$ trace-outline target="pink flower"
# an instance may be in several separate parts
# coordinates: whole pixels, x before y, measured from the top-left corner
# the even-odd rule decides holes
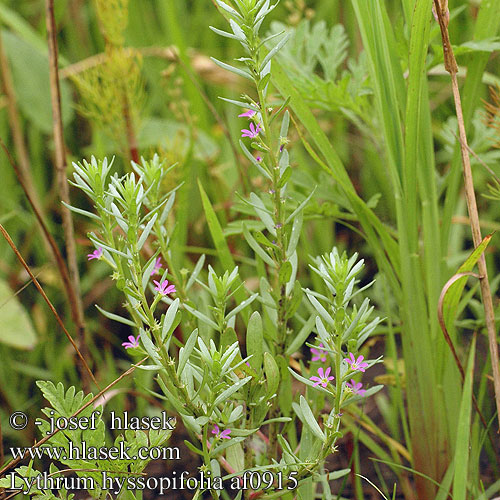
[[[319,377],[315,376],[310,377],[310,380],[315,381],[314,386],[320,385],[325,388],[326,388],[329,382],[329,381],[334,380],[334,377],[329,375],[331,371],[331,367],[327,367],[326,371],[322,368],[318,368],[318,373]]]
[[[155,262],[155,263],[154,267],[151,273],[151,275],[154,275],[159,274],[160,269],[162,268],[161,257],[158,257]]]
[[[216,425],[214,425],[214,427],[212,431],[211,431],[215,436],[216,439],[230,439],[229,433],[230,435],[231,431],[230,429],[226,429],[222,431],[220,431],[219,427]]]
[[[131,348],[135,348],[139,347],[139,334],[136,339],[133,335],[129,335],[128,340],[130,341],[122,343],[122,346],[124,346],[126,350],[127,349]]]
[[[255,158],[257,162],[261,162],[262,161],[262,157],[259,155],[257,156],[255,157],[257,158]]]
[[[327,358],[326,353],[322,348],[324,348],[324,346],[321,342],[318,347],[318,349],[314,348],[310,348],[311,352],[314,356],[312,357],[311,361],[317,361],[326,362]]]
[[[351,365],[350,369],[354,371],[358,370],[362,372],[365,372],[365,368],[368,367],[368,363],[364,362],[363,363],[364,355],[360,355],[356,360],[353,353],[349,353],[349,359],[346,358],[347,363]]]
[[[88,261],[95,259],[99,259],[103,254],[103,248],[99,247],[99,248],[95,250],[91,253],[87,255],[88,259]]]
[[[260,124],[257,124],[257,127],[255,127],[254,123],[250,123],[249,128],[251,130],[246,129],[242,129],[241,131],[242,133],[242,137],[245,137],[256,138],[261,131],[262,129]]]
[[[168,295],[168,294],[176,292],[176,290],[175,285],[168,285],[169,282],[166,280],[162,281],[161,283],[153,279],[153,283],[157,286],[155,286],[155,291],[156,291],[162,295]]]
[[[250,110],[247,111],[237,116],[240,117],[246,117],[250,118],[254,116],[256,113],[256,111],[250,109]]]
[[[362,396],[366,393],[366,389],[362,389],[362,383],[358,383],[353,379],[351,379],[350,382],[346,382],[346,386],[351,389],[353,393]]]

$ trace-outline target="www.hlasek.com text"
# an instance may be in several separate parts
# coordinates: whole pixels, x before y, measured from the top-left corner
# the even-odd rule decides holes
[[[180,460],[180,449],[177,447],[140,447],[132,454],[130,453],[131,447],[120,441],[117,446],[103,447],[88,446],[86,442],[82,441],[81,446],[77,446],[70,440],[67,448],[61,447],[44,446],[36,447],[21,447],[9,448],[14,459],[21,459],[26,456],[32,459],[41,459],[45,456],[52,460],[138,460]]]

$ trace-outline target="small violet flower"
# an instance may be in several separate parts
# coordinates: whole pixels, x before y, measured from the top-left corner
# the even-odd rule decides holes
[[[355,380],[351,379],[350,382],[347,382],[346,385],[355,394],[362,396],[366,393],[366,389],[362,389],[362,383],[357,383]]]
[[[230,429],[226,429],[222,431],[220,431],[219,427],[216,425],[214,425],[214,427],[212,431],[211,431],[215,436],[216,439],[230,439],[229,433],[230,435],[231,431]]]
[[[329,382],[329,381],[334,380],[334,377],[329,375],[331,371],[331,367],[328,367],[325,371],[322,367],[318,369],[318,373],[319,377],[315,376],[310,377],[310,380],[315,381],[314,386],[320,385],[324,388],[326,388]]]
[[[162,295],[168,295],[168,294],[176,292],[176,290],[175,285],[169,285],[168,279],[161,282],[161,283],[153,279],[153,283],[157,286],[155,286],[155,291],[156,291]]]
[[[242,137],[245,137],[256,138],[261,131],[262,129],[260,124],[257,124],[257,127],[255,127],[254,123],[250,123],[249,127],[249,131],[248,129],[243,129],[241,130],[242,134]]]
[[[261,162],[262,161],[262,157],[259,155],[257,156],[255,157],[257,158],[255,158],[257,162]]]
[[[95,250],[91,253],[87,255],[88,259],[88,261],[95,259],[99,259],[103,254],[103,248],[99,247],[99,248]]]
[[[347,363],[351,365],[350,369],[354,371],[358,370],[362,372],[365,372],[365,368],[368,367],[368,363],[364,362],[363,361],[364,357],[365,356],[361,355],[356,359],[353,353],[349,353],[349,359],[345,359]]]
[[[151,275],[154,275],[159,274],[160,269],[162,268],[161,257],[158,257],[155,262],[155,263],[154,267],[151,273]]]
[[[128,340],[130,341],[122,343],[122,346],[124,346],[126,350],[127,349],[131,348],[135,348],[139,347],[139,334],[136,339],[133,335],[129,335]]]
[[[317,361],[326,362],[327,360],[326,352],[322,349],[324,346],[321,342],[318,347],[318,349],[314,348],[310,348],[311,352],[313,355],[311,361]]]
[[[237,116],[240,117],[246,117],[250,118],[254,116],[256,113],[256,111],[250,109],[250,110],[247,111]]]

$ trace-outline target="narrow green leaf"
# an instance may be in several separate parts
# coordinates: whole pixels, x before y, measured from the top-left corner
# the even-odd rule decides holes
[[[279,369],[273,356],[268,352],[264,352],[264,368],[267,385],[267,399],[271,398],[277,391],[279,386],[280,378]]]
[[[177,376],[181,376],[185,366],[195,346],[198,336],[198,329],[195,329],[190,335],[184,347],[181,348],[179,354],[179,359],[177,371]]]
[[[453,283],[449,288],[443,300],[443,315],[446,326],[450,332],[453,328],[453,324],[456,318],[456,311],[464,288],[468,278],[464,276]],[[492,236],[491,234],[486,236],[478,246],[458,269],[455,274],[458,274],[472,271],[480,257],[486,249],[491,240]]]
[[[195,282],[199,274],[203,268],[203,267],[205,260],[205,254],[202,254],[195,266],[186,285],[186,291],[190,289]]]
[[[304,423],[308,426],[315,436],[319,438],[323,442],[325,442],[326,438],[325,434],[324,434],[316,420],[313,413],[307,401],[301,394],[300,399],[300,408],[305,421]]]
[[[118,315],[109,312],[103,309],[99,306],[96,303],[95,307],[106,317],[110,319],[127,325],[133,327],[137,327],[137,325],[132,321],[128,319]]]
[[[258,373],[261,371],[263,359],[263,343],[264,345],[262,320],[258,311],[255,311],[250,317],[247,328],[246,341],[247,355],[252,356],[249,361],[251,367]]]
[[[198,184],[207,221],[213,241],[217,250],[219,258],[224,268],[231,271],[236,267],[231,253],[225,239],[222,229],[208,197],[199,179],[198,180]]]
[[[265,225],[267,229],[272,235],[276,236],[276,231],[274,222],[263,202],[253,191],[250,195],[250,199],[257,215]]]
[[[184,304],[184,308],[204,323],[212,328],[217,331],[218,329],[218,325],[211,319],[207,316],[196,309],[192,307],[187,304]]]
[[[162,333],[161,337],[163,342],[165,341],[168,333],[172,330],[172,326],[174,325],[174,321],[176,317],[180,302],[180,298],[176,298],[172,304],[169,307],[163,318]]]
[[[306,322],[301,329],[295,336],[293,340],[286,350],[286,355],[290,356],[300,349],[310,334],[315,324],[316,315],[312,314]]]
[[[454,459],[455,463],[455,471],[453,483],[453,496],[454,500],[466,500],[468,493],[468,474],[470,451],[469,446],[471,426],[472,389],[475,349],[475,339],[474,337],[470,350],[466,375],[464,383],[457,428],[456,439],[455,455]]]
[[[314,194],[316,189],[316,186],[313,190],[301,204],[288,216],[285,222],[285,224],[287,224],[296,217],[296,215],[302,211]]]
[[[283,176],[282,174],[278,183],[278,187],[279,189],[283,188],[290,178],[292,173],[292,171],[291,167],[288,166],[283,173]]]
[[[281,267],[278,275],[280,284],[286,284],[290,280],[292,272],[292,265],[289,261],[285,261]]]
[[[214,404],[215,405],[217,405],[226,401],[231,396],[247,383],[253,378],[249,376],[242,379],[240,380],[236,383],[228,388],[224,391],[215,399]]]
[[[291,32],[287,32],[284,36],[276,45],[266,56],[262,62],[260,71],[263,71],[266,66],[282,47],[287,43],[291,36]]]
[[[288,110],[286,110],[282,121],[280,132],[280,137],[285,138],[287,137],[288,133],[290,119],[290,115]]]
[[[61,201],[62,204],[71,211],[95,220],[100,221],[100,219],[97,215],[82,209],[77,208],[72,206],[68,204],[63,201]]]
[[[239,143],[245,155],[251,162],[264,176],[270,180],[272,180],[272,176],[271,175],[256,159],[250,152],[241,139],[240,138]]]
[[[244,70],[235,67],[225,63],[213,57],[209,58],[222,68],[229,71],[242,77],[250,80],[253,82],[254,80],[251,74]]]
[[[142,233],[140,238],[138,242],[138,250],[141,250],[148,237],[157,218],[157,213],[154,214],[154,215],[148,223]]]
[[[233,34],[216,28],[212,26],[209,26],[209,30],[210,29],[215,33],[223,37],[232,39],[239,40],[239,38]]]
[[[237,106],[246,109],[250,109],[255,111],[257,112],[261,111],[257,107],[250,103],[236,100],[229,99],[224,97],[220,97],[218,98],[222,100]]]
[[[253,234],[254,237],[257,242],[262,245],[269,248],[275,248],[275,246],[262,232],[258,231],[254,231]]]
[[[141,329],[140,335],[140,339],[146,351],[152,359],[154,361],[158,363],[156,364],[159,364],[160,358],[157,349],[154,345],[152,341],[149,337],[144,330]]]
[[[256,241],[248,230],[245,223],[243,225],[243,234],[246,240],[249,245],[262,260],[272,267],[276,269],[276,265],[274,261]]]
[[[301,233],[303,222],[303,211],[300,211],[296,217],[294,218],[291,232],[287,250],[286,251],[286,255],[288,259],[295,251],[297,247]]]
[[[249,305],[258,297],[258,293],[256,293],[252,295],[247,299],[240,303],[237,307],[230,311],[230,313],[226,316],[226,320],[229,320]]]

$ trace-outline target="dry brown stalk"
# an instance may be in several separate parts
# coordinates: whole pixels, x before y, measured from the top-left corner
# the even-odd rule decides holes
[[[55,150],[55,158],[56,176],[60,200],[70,205],[68,184],[66,176],[66,158],[61,109],[61,101],[58,68],[58,50],[56,34],[56,27],[54,13],[54,0],[46,0],[46,19],[48,43],[50,80]],[[62,205],[61,210],[69,273],[75,301],[72,308],[76,313],[74,320],[81,349],[86,350],[85,327],[83,317],[83,309],[80,291],[80,285],[76,254],[73,222],[70,210]],[[89,382],[85,370],[81,370],[83,387],[88,390]]]
[[[433,0],[435,12],[441,29],[445,68],[450,75],[458,123],[465,191],[474,246],[477,248],[482,241],[480,225],[469,154],[469,150],[466,133],[460,94],[457,77],[458,68],[449,37],[448,26],[449,15],[445,1]],[[478,260],[478,268],[480,276],[480,287],[485,315],[494,384],[495,397],[500,434],[500,376],[499,357],[493,304],[484,254]]]

